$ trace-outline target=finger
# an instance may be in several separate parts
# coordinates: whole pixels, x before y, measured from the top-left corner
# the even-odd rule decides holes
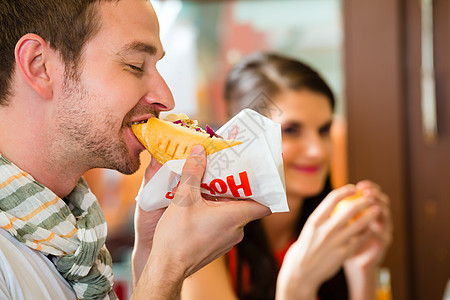
[[[380,202],[385,204],[389,206],[390,205],[390,201],[389,196],[382,191],[380,186],[368,180],[363,181],[359,182],[356,184],[358,190],[362,190],[364,194],[365,195],[374,199],[374,202]]]
[[[244,215],[243,221],[247,224],[252,221],[262,218],[271,214],[272,213],[270,209],[266,206],[253,200],[242,200],[237,203],[242,204],[242,208],[241,209]]]
[[[157,223],[167,208],[162,208],[150,211],[146,211],[142,209],[139,205],[136,205],[136,209],[135,214],[139,216],[141,218],[140,221],[144,224],[155,224],[154,226],[156,226],[156,222]],[[136,219],[135,217],[135,223],[137,218]]]
[[[204,149],[201,145],[197,145],[192,148],[190,155],[187,159],[184,165],[181,176],[180,183],[176,193],[176,196],[173,201],[175,204],[182,205],[189,205],[201,199],[200,192],[200,188],[201,180],[205,171],[206,165],[206,154]]]
[[[356,186],[358,190],[362,191],[365,196],[374,198],[374,202],[377,195],[381,193],[381,189],[379,185],[371,181],[367,180],[364,180],[357,183]]]
[[[381,212],[380,216],[377,221],[377,225],[378,223],[382,225],[391,226],[392,220],[391,216],[390,203],[389,197],[385,194],[381,192],[378,192],[377,194],[372,197],[375,197],[375,201],[374,204],[378,206],[380,208]]]
[[[369,229],[369,224],[375,220],[379,215],[380,213],[380,209],[376,206],[372,206],[362,213],[357,219],[352,222],[347,224],[343,230],[340,233],[343,239],[346,239],[365,230]]]
[[[235,198],[221,197],[215,196],[208,194],[202,193],[201,195],[204,199],[213,203],[216,202],[220,203],[221,202],[235,201],[239,201],[240,200]]]
[[[183,170],[181,174],[180,185],[180,190],[184,186],[200,186],[201,180],[205,172],[206,164],[206,155],[205,150],[201,145],[197,145],[192,148],[192,150],[183,167]]]
[[[354,236],[350,238],[346,244],[347,250],[347,257],[349,257],[356,253],[358,249],[368,241],[373,234],[369,230],[365,230],[359,234]]]
[[[355,194],[356,190],[354,185],[346,185],[338,189],[336,189],[329,193],[321,203],[315,210],[309,219],[313,220],[320,221],[318,222],[324,221],[329,218],[330,215],[338,202],[348,196]]]
[[[392,233],[386,230],[378,231],[374,231],[371,227],[371,232],[372,232],[374,237],[378,239],[382,244],[385,247],[391,244],[392,238]]]
[[[148,236],[153,234],[158,223],[166,209],[167,208],[163,208],[151,211],[146,211],[142,209],[139,205],[136,205],[135,212],[134,225],[137,236],[136,242],[143,241],[151,241],[153,238],[153,236]],[[138,234],[145,231],[145,235]]]
[[[200,186],[201,180],[203,176],[206,166],[206,156],[205,149],[200,145],[195,145],[192,149],[190,154],[185,163],[183,168],[180,182],[180,186],[183,185],[187,185]]]
[[[371,223],[371,230],[377,233],[382,234],[392,235],[393,227],[393,225],[391,213],[390,208],[385,205],[380,204],[379,207],[381,211],[380,215],[377,219],[376,221]]]
[[[380,191],[381,192],[376,193],[375,196],[377,200],[377,201],[381,203],[387,207],[391,206],[390,205],[390,199],[388,195]]]
[[[365,214],[365,210],[369,208],[371,205],[375,207],[375,205],[372,205],[369,199],[365,197],[361,197],[348,202],[346,202],[344,207],[341,206],[339,210],[330,217],[328,221],[329,225],[337,230],[348,225],[348,224],[357,220],[363,215]]]
[[[148,183],[150,180],[157,172],[157,171],[163,166],[159,163],[152,157],[150,163],[147,167],[145,171],[144,178],[144,184]]]
[[[240,227],[243,227],[250,222],[261,218],[271,214],[270,209],[266,206],[259,203],[253,200],[249,199],[250,200],[244,200],[225,202],[215,202],[224,205],[228,205],[228,213],[232,216],[238,216],[240,219]]]
[[[217,201],[217,197],[215,196],[214,196],[207,194],[202,193],[201,195],[205,200],[213,202]]]
[[[381,190],[380,186],[372,181],[368,180],[362,180],[357,183],[356,186],[358,190],[369,189]]]

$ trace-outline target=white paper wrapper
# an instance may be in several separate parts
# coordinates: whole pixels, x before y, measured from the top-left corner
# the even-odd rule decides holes
[[[270,208],[273,213],[289,211],[286,198],[281,143],[281,132],[280,125],[250,109],[244,109],[216,132],[226,138],[233,135],[243,144],[228,148],[207,156],[207,166],[202,181],[202,192],[216,197],[227,197],[243,199],[250,198]],[[179,182],[183,166],[186,160],[172,160],[165,163],[149,182],[141,187],[136,199],[141,208],[148,211],[168,206],[174,196],[172,192]]]

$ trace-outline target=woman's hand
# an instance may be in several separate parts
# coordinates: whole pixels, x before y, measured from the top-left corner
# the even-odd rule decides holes
[[[362,245],[346,262],[346,267],[349,266],[363,268],[378,268],[385,256],[386,252],[392,241],[392,236],[393,226],[391,214],[389,206],[389,197],[381,191],[380,187],[374,183],[369,181],[362,181],[357,184],[357,189],[362,190],[365,196],[370,198],[379,208],[381,212],[379,216],[370,224],[371,235],[367,242]]]
[[[376,278],[378,269],[381,264],[392,241],[392,236],[393,226],[391,214],[389,206],[389,197],[383,193],[378,185],[370,181],[362,181],[357,184],[357,188],[363,191],[364,195],[378,207],[381,213],[369,226],[370,235],[366,242],[364,243],[346,260],[344,265],[349,284],[349,290],[352,299],[374,299],[376,288]]]
[[[277,286],[277,300],[296,299],[316,299],[319,286],[336,273],[346,260],[370,238],[369,224],[379,216],[380,210],[378,206],[373,206],[369,198],[363,197],[352,202],[346,210],[331,215],[334,208],[340,200],[356,192],[356,188],[350,184],[331,192],[311,215],[308,219],[298,239],[287,252],[278,277]],[[348,222],[363,211],[366,211],[354,221]]]

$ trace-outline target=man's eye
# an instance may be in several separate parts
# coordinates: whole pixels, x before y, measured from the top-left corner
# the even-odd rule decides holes
[[[131,69],[136,72],[142,73],[144,72],[143,68],[132,64],[128,64],[128,65],[130,68]]]

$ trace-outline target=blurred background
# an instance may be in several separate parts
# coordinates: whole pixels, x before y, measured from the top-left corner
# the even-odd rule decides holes
[[[332,168],[333,182],[335,187],[367,178],[377,181],[390,196],[395,228],[394,241],[383,266],[389,272],[393,300],[416,300],[443,299],[444,291],[450,278],[450,37],[450,0],[271,0],[208,1],[152,0],[160,22],[162,42],[167,54],[157,67],[172,90],[176,103],[175,112],[183,112],[201,124],[217,128],[227,121],[222,94],[226,73],[242,57],[254,51],[270,50],[302,60],[317,69],[331,86],[338,101],[333,132],[336,150]],[[140,187],[144,170],[150,159],[148,153],[142,153],[142,169],[132,176],[126,176],[110,170],[93,170],[84,174],[104,209],[109,231],[107,243],[115,263],[114,269],[117,279],[116,289],[120,295],[129,295],[130,253],[133,242],[133,217],[136,195]]]

